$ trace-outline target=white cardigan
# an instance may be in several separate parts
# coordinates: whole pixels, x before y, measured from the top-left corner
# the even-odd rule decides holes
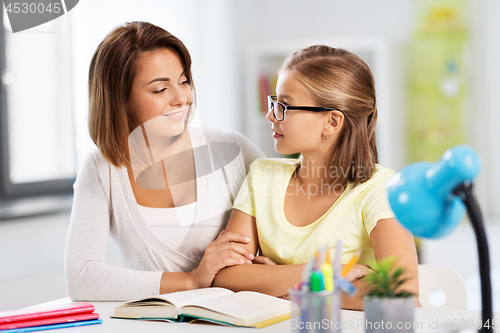
[[[195,154],[197,197],[195,223],[178,249],[174,250],[163,243],[154,235],[143,221],[138,209],[126,167],[116,168],[108,163],[97,149],[90,154],[79,172],[74,187],[74,196],[65,254],[65,270],[67,289],[70,298],[74,300],[103,301],[127,301],[159,294],[162,272],[188,272],[197,267],[208,244],[214,240],[227,223],[231,210],[230,193],[235,198],[252,162],[264,155],[249,140],[240,134],[232,132],[197,127],[193,125],[188,128],[193,148],[219,142],[232,143],[239,146],[239,153],[235,159],[224,167],[229,185],[225,182],[222,170],[214,166],[214,161],[224,160],[223,152],[211,150],[210,158],[202,154]],[[116,267],[105,263],[109,232],[119,246],[126,268]],[[214,172],[205,172],[211,165]]]

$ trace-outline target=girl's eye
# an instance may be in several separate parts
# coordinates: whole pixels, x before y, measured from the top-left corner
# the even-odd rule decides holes
[[[168,88],[164,88],[157,91],[152,92],[155,94],[157,94],[161,93],[167,89]]]

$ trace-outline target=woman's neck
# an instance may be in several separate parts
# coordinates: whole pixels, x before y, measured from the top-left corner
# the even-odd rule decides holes
[[[149,137],[149,145],[152,153],[156,160],[163,159],[174,155],[191,148],[191,143],[189,139],[189,135],[187,129],[177,137]]]

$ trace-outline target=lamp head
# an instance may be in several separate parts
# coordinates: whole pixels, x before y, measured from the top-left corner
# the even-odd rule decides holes
[[[415,236],[426,238],[439,238],[447,235],[453,231],[463,218],[465,213],[465,207],[460,198],[452,193],[457,186],[467,181],[473,181],[479,173],[481,166],[481,161],[476,151],[468,146],[460,145],[447,150],[438,162],[434,164],[429,162],[419,162],[411,164],[399,171],[389,179],[387,184],[388,188],[389,203],[397,219]]]

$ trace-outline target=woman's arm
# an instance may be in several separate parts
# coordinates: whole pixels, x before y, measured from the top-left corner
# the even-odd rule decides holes
[[[65,259],[65,272],[67,288],[69,297],[74,300],[103,301],[124,301],[157,295],[163,293],[203,287],[209,287],[215,274],[222,266],[240,264],[254,258],[249,251],[242,247],[239,242],[246,242],[243,236],[224,232],[213,242],[209,246],[198,268],[188,273],[179,272],[143,271],[128,269],[110,265],[105,263],[110,226],[110,215],[109,200],[105,188],[109,188],[109,179],[100,179],[97,166],[98,161],[92,156],[88,157],[74,184],[74,196],[69,228],[66,242]]]
[[[105,190],[110,186],[108,178],[101,179],[98,170],[99,161],[92,153],[86,160],[78,175],[74,187],[74,195],[65,252],[65,271],[66,283],[69,297],[74,300],[105,301],[123,301],[150,296],[158,293],[162,272],[144,271],[137,271],[109,265],[105,263],[110,226],[109,192]]]

